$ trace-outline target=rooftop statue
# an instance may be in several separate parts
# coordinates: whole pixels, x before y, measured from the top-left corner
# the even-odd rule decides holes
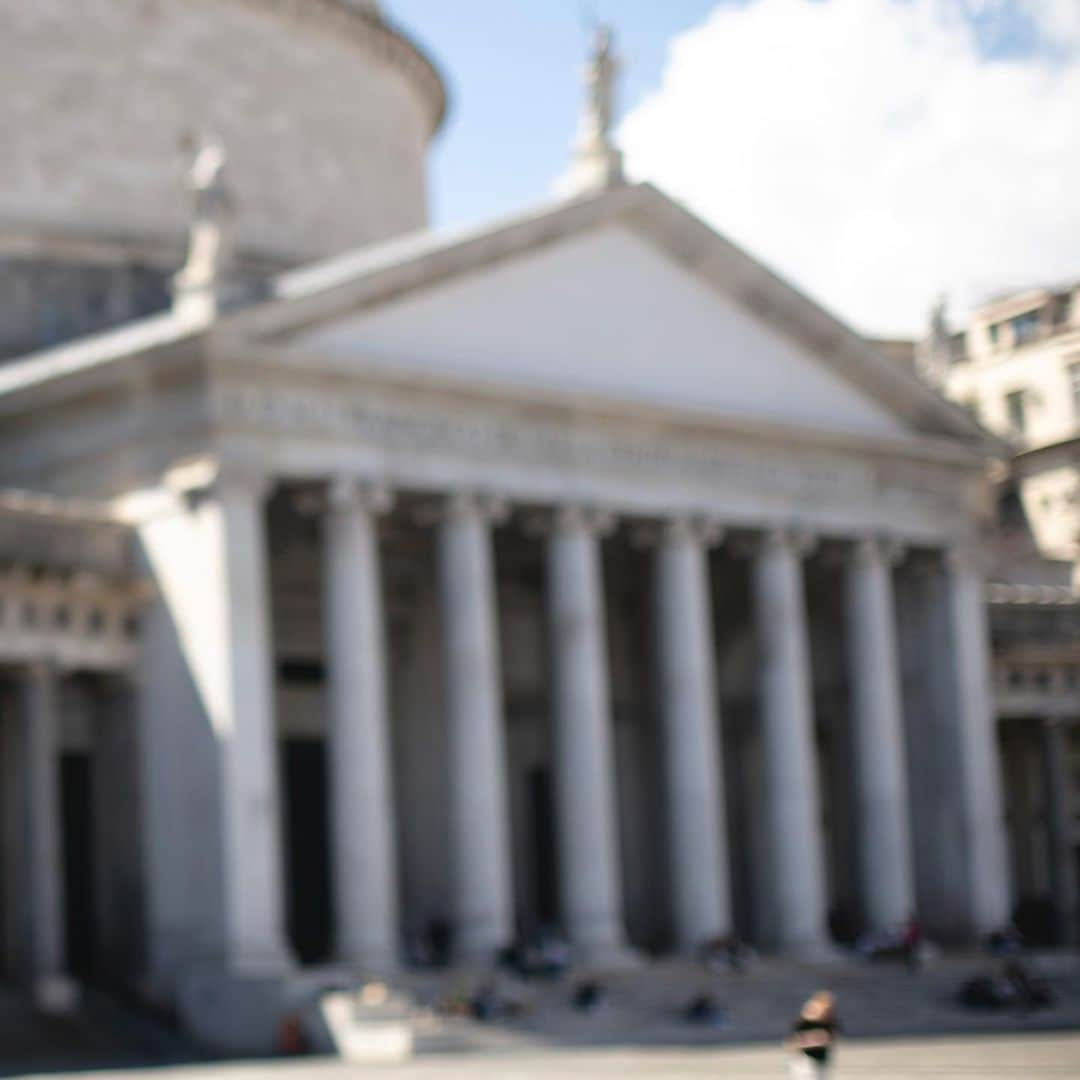
[[[934,385],[941,386],[952,359],[952,336],[949,329],[947,314],[947,297],[940,295],[931,309],[927,333],[917,349],[917,364],[924,378]]]
[[[197,149],[186,181],[192,198],[192,212],[186,261],[173,282],[178,294],[214,291],[231,257],[232,245],[232,229],[235,205],[225,179],[226,152],[218,141],[208,140]]]
[[[614,29],[608,25],[600,25],[596,27],[593,52],[586,70],[587,101],[585,119],[585,134],[587,139],[596,140],[605,144],[609,142],[615,121],[617,80],[621,69],[621,62],[614,51]]]
[[[602,190],[623,183],[622,155],[613,142],[613,132],[617,115],[617,83],[622,64],[615,51],[614,30],[608,25],[598,25],[595,30],[591,54],[585,69],[586,98],[574,152],[574,160],[565,185],[566,192],[577,194]]]
[[[947,346],[950,340],[950,332],[948,328],[947,311],[947,297],[940,295],[931,310],[929,332],[929,341],[936,346]]]

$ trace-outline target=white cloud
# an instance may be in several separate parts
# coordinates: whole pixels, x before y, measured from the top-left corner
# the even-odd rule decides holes
[[[702,214],[720,230],[859,328],[878,334],[920,331],[933,296],[945,290],[958,310],[999,289],[1080,277],[1080,7],[1078,0],[1005,0],[1035,20],[1046,49],[1020,59],[990,61],[979,53],[971,17],[994,17],[1003,0],[757,0],[745,6],[720,6],[705,24],[674,41],[661,87],[628,116],[620,132],[631,176],[652,180]]]

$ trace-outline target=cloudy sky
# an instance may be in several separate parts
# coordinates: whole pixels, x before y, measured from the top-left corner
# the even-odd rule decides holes
[[[582,8],[592,8],[618,25],[628,63],[620,137],[632,177],[651,180],[690,205],[720,230],[860,329],[877,334],[917,333],[934,296],[945,291],[956,314],[995,290],[1080,277],[1080,0],[624,0],[581,5],[570,0],[398,0],[388,6],[422,36],[450,73],[457,108],[436,157],[436,208],[439,221],[477,220],[545,198],[563,166],[578,107]]]

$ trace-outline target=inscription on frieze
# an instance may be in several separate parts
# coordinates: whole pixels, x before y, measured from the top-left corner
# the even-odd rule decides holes
[[[955,497],[955,487],[926,470],[904,473],[902,483],[885,483],[873,463],[826,451],[809,459],[805,453],[762,452],[719,439],[660,438],[652,434],[632,435],[544,423],[489,413],[449,411],[369,397],[253,386],[218,386],[214,407],[222,425],[254,430],[353,440],[393,453],[449,456],[482,462],[509,462],[526,466],[579,470],[697,483],[717,488],[784,497],[797,502],[846,502],[884,498],[893,503],[948,506]]]

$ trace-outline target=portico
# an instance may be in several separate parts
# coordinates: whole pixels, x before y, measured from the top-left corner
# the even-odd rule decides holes
[[[248,722],[265,746],[242,759],[251,772],[274,760],[281,740],[304,732],[327,746],[332,936],[324,961],[383,973],[418,955],[409,947],[444,923],[457,962],[490,962],[501,947],[551,920],[566,933],[582,963],[616,963],[631,949],[690,949],[732,933],[805,956],[828,948],[830,909],[854,901],[863,928],[889,928],[921,907],[932,928],[941,903],[944,934],[987,932],[1007,917],[1007,898],[992,891],[1000,828],[982,787],[947,781],[954,803],[924,775],[918,731],[907,733],[902,675],[901,634],[952,700],[963,701],[962,650],[974,651],[982,625],[953,617],[944,640],[900,619],[894,595],[909,575],[940,574],[949,595],[967,587],[951,542],[812,526],[723,515],[715,504],[667,515],[605,500],[543,504],[484,486],[444,491],[361,472],[248,485],[244,530],[267,551],[265,571],[242,585],[261,594],[254,609],[271,613],[276,691]],[[265,957],[291,953],[283,909],[310,885],[279,856],[258,900],[272,890],[280,913],[252,948]],[[846,738],[856,768],[829,798],[858,806],[854,838],[827,838],[822,786],[835,786],[828,758]],[[278,813],[245,817],[247,832],[235,842],[232,873],[243,881],[248,858],[290,847]],[[744,714],[753,765],[735,797],[724,790],[737,740],[723,721],[728,694]],[[822,565],[838,565],[847,585],[833,612],[816,612],[805,579]],[[523,780],[522,724],[543,747],[532,759],[551,782],[551,803],[539,809]],[[947,868],[951,830],[923,818],[911,787],[970,837],[971,863]],[[811,657],[810,641],[821,616],[839,620],[843,636],[838,658]],[[991,725],[949,728],[943,714],[935,738],[956,743],[981,736],[986,754],[996,754]],[[842,721],[816,715],[829,684],[829,666],[839,666]],[[742,576],[750,611],[724,611],[723,579]],[[858,868],[854,888],[834,879],[829,843]],[[642,624],[630,626],[614,593],[639,594]],[[554,832],[553,865],[537,860],[536,829]],[[319,671],[305,692],[289,682],[288,672],[307,662]],[[545,873],[556,878],[556,906],[541,915]],[[754,916],[735,919],[734,889],[750,896]],[[645,571],[639,581],[622,577],[629,559]],[[280,803],[298,796],[269,777]],[[737,881],[739,864],[751,866],[750,881]]]

